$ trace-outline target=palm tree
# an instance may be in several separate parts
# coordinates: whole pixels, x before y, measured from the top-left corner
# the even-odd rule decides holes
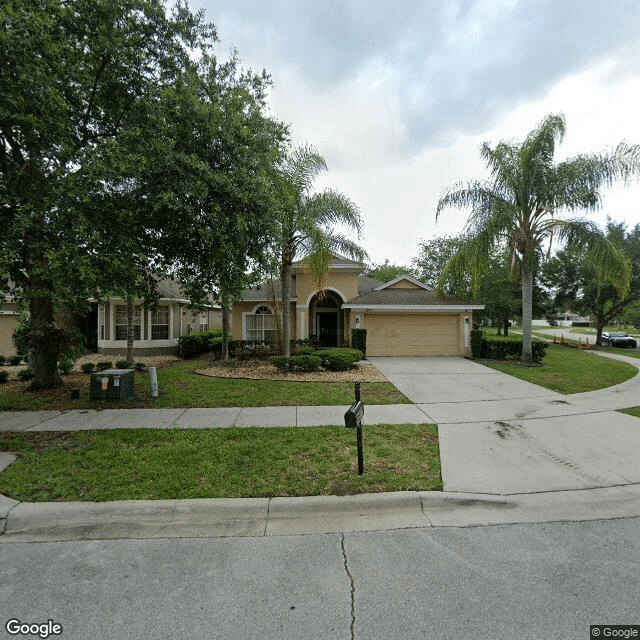
[[[303,253],[321,258],[314,263],[313,273],[320,278],[323,270],[328,270],[328,261],[321,259],[331,252],[337,252],[354,259],[365,260],[368,254],[354,241],[334,228],[343,227],[354,232],[359,240],[363,227],[363,221],[357,206],[347,197],[338,191],[327,189],[320,193],[311,192],[315,180],[320,173],[328,170],[324,159],[312,146],[304,145],[293,150],[286,158],[283,164],[283,205],[279,212],[278,229],[275,249],[277,253],[282,289],[281,340],[282,353],[287,357],[290,352],[290,289],[292,264],[297,254]]]
[[[465,240],[460,250],[446,267],[442,277],[467,271],[476,282],[487,266],[492,249],[505,245],[511,253],[512,267],[518,270],[522,286],[522,322],[523,338],[522,359],[524,363],[532,363],[531,334],[533,281],[536,269],[545,250],[550,250],[554,238],[566,242],[583,250],[599,279],[613,284],[624,297],[628,291],[630,280],[630,265],[623,252],[603,236],[592,222],[583,218],[559,217],[583,209],[594,211],[601,203],[601,189],[618,180],[627,181],[640,170],[640,147],[622,143],[609,153],[583,154],[556,164],[554,158],[556,144],[562,141],[565,131],[564,115],[548,115],[526,138],[522,144],[500,142],[492,149],[487,142],[481,146],[481,156],[490,171],[488,180],[456,184],[444,193],[437,204],[436,219],[445,208],[472,208],[465,229]]]

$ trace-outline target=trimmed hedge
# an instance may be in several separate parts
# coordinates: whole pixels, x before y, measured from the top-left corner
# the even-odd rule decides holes
[[[8,371],[4,370],[2,371],[0,371],[0,383],[6,383],[8,380],[8,375],[9,375]]]
[[[132,368],[133,364],[133,363],[125,359],[120,359],[115,362],[117,370],[118,369],[128,369]]]
[[[472,329],[470,333],[470,341],[472,356],[473,358],[477,358],[481,357],[484,340],[484,333],[482,329]]]
[[[88,362],[81,365],[81,369],[83,373],[91,373],[93,372],[95,368],[95,364],[91,362]]]
[[[272,356],[268,359],[274,366],[283,371],[300,371],[309,372],[318,370],[322,364],[322,359],[316,355],[296,355],[288,357],[280,356]]]
[[[212,329],[188,334],[178,337],[178,342],[181,357],[188,359],[204,353],[215,352],[221,352],[222,344],[222,329]],[[229,333],[229,340],[231,345],[232,337]]]
[[[96,364],[96,369],[98,372],[104,370],[113,368],[113,362],[111,361],[98,361]]]
[[[518,339],[485,337],[482,341],[481,358],[501,360],[520,360],[522,353],[522,340]],[[545,355],[548,347],[548,343],[539,341],[532,341],[532,355],[534,363],[541,363]]]
[[[355,363],[364,358],[362,351],[355,349],[348,349],[338,348],[325,351],[322,351],[317,354],[321,356],[323,362],[323,366],[332,371],[343,371],[352,367]]]
[[[354,328],[352,331],[352,337],[351,344],[353,349],[356,349],[362,352],[363,356],[366,356],[367,329]]]

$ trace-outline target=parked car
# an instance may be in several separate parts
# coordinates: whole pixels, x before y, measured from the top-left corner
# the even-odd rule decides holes
[[[621,347],[627,347],[634,348],[638,345],[636,339],[628,334],[623,332],[602,332],[602,342],[604,346]]]

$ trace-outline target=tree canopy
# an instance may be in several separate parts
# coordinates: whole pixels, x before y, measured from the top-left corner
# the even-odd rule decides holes
[[[622,296],[617,288],[599,278],[597,272],[585,257],[581,250],[571,245],[562,248],[545,266],[541,273],[541,283],[550,290],[556,307],[561,310],[569,309],[581,315],[591,317],[597,329],[596,342],[601,345],[601,336],[604,326],[623,315],[625,311],[640,300],[640,225],[636,225],[629,231],[624,223],[608,220],[605,230],[601,231],[602,237],[606,238],[622,250],[628,259],[631,267],[631,277],[628,292]]]
[[[613,151],[596,154],[582,154],[559,163],[554,162],[556,145],[563,140],[566,122],[562,115],[548,115],[521,143],[501,142],[494,147],[485,142],[481,148],[481,155],[489,171],[487,180],[455,184],[441,196],[437,206],[436,217],[449,207],[471,210],[465,229],[465,238],[459,250],[445,268],[444,278],[469,271],[476,288],[494,250],[500,247],[507,247],[522,284],[523,362],[532,363],[531,339],[532,304],[534,277],[545,249],[555,239],[580,247],[601,280],[613,284],[624,297],[630,285],[630,265],[623,252],[599,233],[596,226],[588,219],[567,217],[577,210],[593,210],[600,205],[603,188],[618,180],[625,181],[638,174],[640,167],[640,147],[621,143]]]
[[[56,365],[63,332],[54,322],[54,309],[64,306],[80,310],[89,298],[100,298],[115,290],[151,300],[155,294],[153,273],[169,269],[181,276],[194,300],[202,300],[213,284],[234,290],[240,287],[238,273],[224,268],[232,262],[240,271],[257,256],[272,233],[270,175],[278,160],[286,129],[264,114],[268,76],[238,69],[236,59],[220,64],[214,56],[215,28],[179,0],[169,12],[160,0],[7,0],[0,9],[0,205],[0,290],[12,292],[29,310],[34,329],[31,345],[37,384],[48,387],[57,381]],[[207,271],[207,281],[194,277]]]

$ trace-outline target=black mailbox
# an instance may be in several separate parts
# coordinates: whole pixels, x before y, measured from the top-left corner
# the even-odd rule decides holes
[[[362,418],[364,414],[364,404],[360,401],[355,401],[351,406],[344,415],[345,427],[353,428],[357,428],[361,426]]]

